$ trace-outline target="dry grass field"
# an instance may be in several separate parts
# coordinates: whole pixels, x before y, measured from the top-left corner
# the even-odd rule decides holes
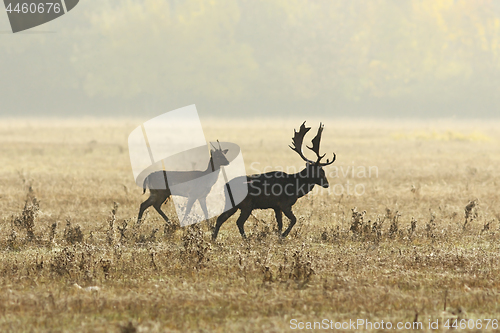
[[[242,241],[235,224],[236,214],[224,224],[216,242],[210,241],[210,221],[181,229],[171,201],[164,205],[164,210],[174,223],[168,226],[151,207],[143,224],[135,227],[139,204],[146,198],[132,177],[127,144],[128,133],[141,123],[137,120],[5,120],[0,121],[0,332],[276,332],[295,331],[293,325],[327,321],[332,325],[359,320],[371,321],[372,328],[362,325],[357,331],[395,331],[397,323],[422,322],[421,331],[430,331],[429,322],[439,321],[439,331],[446,331],[445,321],[458,319],[456,331],[495,331],[495,323],[485,319],[500,319],[500,195],[500,144],[499,123],[466,121],[388,122],[321,119],[325,124],[321,151],[337,153],[337,161],[327,169],[331,191],[318,191],[300,199],[294,207],[298,222],[286,240],[275,236],[276,223],[272,211],[255,211],[246,224],[248,240]],[[215,119],[205,122],[207,140],[231,141],[240,144],[248,173],[303,165],[302,159],[288,148],[294,130],[303,120],[281,120],[219,121]],[[308,119],[311,139],[319,120]],[[372,326],[382,321],[391,323],[392,329]],[[336,331],[355,331],[344,326]]]

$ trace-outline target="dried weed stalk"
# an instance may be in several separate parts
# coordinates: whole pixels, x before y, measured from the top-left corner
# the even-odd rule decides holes
[[[34,232],[35,224],[35,220],[38,214],[39,210],[39,203],[35,195],[31,186],[29,186],[28,193],[25,202],[23,210],[20,215],[13,217],[13,223],[16,227],[21,228],[26,230],[26,242],[30,242],[36,240]]]
[[[67,222],[66,227],[63,235],[64,239],[68,244],[72,244],[79,243],[83,242],[84,237],[80,226],[78,225],[77,224],[74,228],[71,224],[70,218],[65,221]]]
[[[114,244],[115,236],[114,224],[116,221],[116,215],[118,208],[118,203],[114,202],[113,205],[113,209],[112,209],[110,218],[108,222],[109,223],[109,227],[107,231],[106,237],[107,243],[110,247]]]
[[[210,242],[206,241],[203,236],[203,232],[198,224],[195,224],[184,228],[184,234],[182,238],[183,249],[181,251],[181,256],[187,264],[192,265],[195,269],[199,268],[204,267],[206,263],[210,261],[209,254],[211,250],[211,246]]]
[[[474,220],[478,217],[478,211],[479,207],[477,199],[469,201],[464,210],[465,216],[465,222],[464,220],[463,230],[465,230],[468,224]]]

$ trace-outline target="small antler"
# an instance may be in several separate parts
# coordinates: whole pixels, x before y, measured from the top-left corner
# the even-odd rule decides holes
[[[211,141],[210,144],[213,148],[213,149],[217,151],[218,150],[222,151],[222,148],[220,143],[218,139],[217,141],[219,148],[217,148]]]
[[[298,153],[301,158],[305,161],[312,164],[314,162],[308,159],[304,156],[302,152],[302,148],[303,140],[305,135],[311,128],[305,126],[305,120],[304,122],[301,126],[298,133],[295,129],[294,132],[294,137],[292,138],[292,142],[293,146],[288,146],[293,150]]]

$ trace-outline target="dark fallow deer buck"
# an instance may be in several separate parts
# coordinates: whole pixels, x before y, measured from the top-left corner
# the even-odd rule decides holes
[[[221,166],[229,165],[229,162],[226,157],[227,149],[223,150],[219,144],[219,148],[214,147],[210,151],[210,159],[205,171],[157,171],[152,173],[146,177],[143,184],[143,195],[148,187],[150,191],[150,197],[141,204],[137,220],[137,224],[141,223],[144,211],[152,205],[168,224],[170,222],[168,218],[161,209],[162,204],[172,195],[184,196],[188,198],[185,214],[183,220],[185,220],[190,212],[194,203],[198,200],[202,209],[206,219],[209,219],[206,201],[207,197],[218,178]],[[207,176],[204,182],[200,182],[194,183],[189,181]],[[175,191],[170,189],[175,186]]]
[[[306,127],[304,122],[300,127],[299,132],[295,131],[290,148],[298,154],[306,163],[306,167],[298,173],[290,174],[280,171],[273,171],[267,173],[235,178],[229,182],[226,186],[228,188],[241,184],[241,182],[247,183],[248,189],[248,195],[237,205],[232,207],[230,201],[230,191],[226,191],[226,207],[225,212],[218,217],[215,228],[212,235],[212,240],[216,239],[220,228],[223,223],[239,209],[241,212],[236,223],[243,238],[246,238],[244,228],[244,224],[254,209],[273,209],[276,217],[279,233],[281,234],[283,225],[282,222],[282,213],[291,220],[288,227],[281,236],[285,237],[289,234],[297,219],[292,211],[292,207],[300,197],[302,197],[311,191],[316,184],[328,189],[329,185],[323,167],[330,165],[335,161],[336,157],[335,152],[331,161],[327,159],[326,163],[321,163],[322,158],[327,154],[320,155],[319,150],[323,126],[321,122],[318,131],[312,142],[312,147],[306,147],[315,153],[317,157],[316,161],[312,161],[306,158],[302,151],[302,146],[305,134],[312,128]]]

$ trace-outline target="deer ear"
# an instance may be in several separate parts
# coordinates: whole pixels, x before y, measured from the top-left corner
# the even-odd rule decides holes
[[[228,150],[229,149],[226,149],[222,151],[224,153],[222,154],[227,154]]]

